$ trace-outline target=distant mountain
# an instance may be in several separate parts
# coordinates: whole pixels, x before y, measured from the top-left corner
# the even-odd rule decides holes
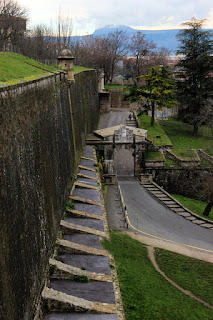
[[[165,47],[170,50],[171,50],[174,55],[177,49],[178,43],[176,37],[176,36],[179,31],[178,29],[172,30],[137,30],[127,26],[122,25],[118,26],[109,25],[102,28],[98,29],[95,30],[93,34],[94,36],[98,36],[103,37],[108,35],[109,33],[114,32],[117,30],[120,30],[125,31],[128,36],[131,37],[138,31],[140,31],[145,35],[147,40],[151,40],[155,42],[158,48],[159,47]]]
[[[132,27],[122,25],[118,26],[111,25],[107,25],[107,26],[97,29],[94,31],[93,36],[103,37],[118,30],[120,30],[125,31],[128,36],[131,37],[138,31],[140,31],[145,35],[147,40],[151,40],[155,42],[158,48],[163,47],[167,48],[171,51],[171,55],[175,55],[178,47],[178,42],[176,38],[176,36],[180,30],[179,29],[167,30],[138,30],[131,28]],[[75,41],[79,41],[81,37],[77,36],[75,36],[71,38]]]

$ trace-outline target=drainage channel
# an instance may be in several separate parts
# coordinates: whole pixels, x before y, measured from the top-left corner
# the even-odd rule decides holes
[[[105,210],[99,182],[98,172],[95,165],[96,157],[94,149],[87,146],[84,151],[79,167],[78,176],[69,198],[72,202],[72,206],[60,224],[62,237],[56,241],[57,252],[57,256],[50,260],[50,278],[47,285],[44,289],[42,294],[43,304],[46,313],[42,320],[69,320],[73,319],[84,320],[123,320],[123,313],[120,293],[115,271],[111,272],[110,264],[112,264],[112,258],[108,252],[101,247],[100,240],[108,236],[108,228]]]

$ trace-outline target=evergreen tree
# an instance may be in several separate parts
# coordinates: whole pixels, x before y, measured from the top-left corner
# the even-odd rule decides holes
[[[145,98],[152,113],[151,122],[151,126],[155,126],[154,125],[155,110],[157,106],[160,110],[163,107],[172,108],[177,102],[175,94],[176,85],[174,80],[171,76],[171,72],[169,71],[167,66],[156,66],[149,69],[148,75],[141,76],[145,82],[138,90],[139,92],[139,97],[142,101]]]
[[[213,49],[212,32],[204,30],[202,28],[204,24],[205,20],[198,20],[193,17],[192,20],[183,24],[187,28],[180,31],[177,36],[179,43],[179,49],[176,53],[183,56],[183,57],[178,64],[181,72],[181,77],[178,82],[178,96],[180,104],[179,111],[179,116],[183,121],[192,125],[194,129],[192,134],[197,137],[199,126],[208,124],[213,118],[213,109],[212,105],[213,91],[213,78],[211,73],[213,68]]]

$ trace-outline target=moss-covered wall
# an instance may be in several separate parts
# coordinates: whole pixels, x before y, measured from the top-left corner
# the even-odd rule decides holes
[[[9,320],[33,320],[36,308],[46,276],[48,260],[53,252],[55,240],[59,229],[59,224],[63,211],[73,180],[78,159],[85,144],[86,134],[96,128],[99,115],[97,78],[94,70],[76,75],[74,84],[69,87],[65,80],[60,81],[60,77],[53,77],[9,90],[0,92],[0,186],[1,190],[0,199],[0,319]],[[72,142],[75,136],[75,143]]]

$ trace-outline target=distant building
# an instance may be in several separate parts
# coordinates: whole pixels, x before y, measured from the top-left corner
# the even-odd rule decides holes
[[[26,19],[9,15],[4,14],[0,14],[0,51],[19,51],[19,47],[20,43],[24,36],[24,32],[26,31]]]

